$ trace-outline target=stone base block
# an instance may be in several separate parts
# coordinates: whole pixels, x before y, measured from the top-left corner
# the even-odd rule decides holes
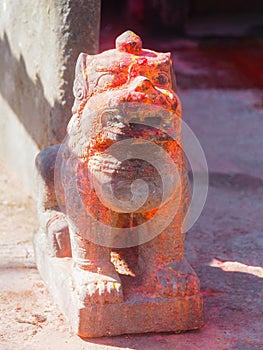
[[[74,289],[74,283],[72,277],[73,263],[71,258],[57,258],[51,257],[45,253],[45,244],[43,235],[37,235],[34,240],[35,255],[38,268],[41,275],[51,294],[63,313],[69,321],[75,333],[82,337],[92,337],[111,336],[125,334],[155,332],[176,332],[197,329],[203,326],[204,322],[203,317],[203,305],[202,298],[200,294],[189,296],[173,298],[150,298],[137,291],[135,293],[131,290],[127,296],[124,292],[124,299],[123,303],[113,304],[97,304],[86,306],[81,302]]]

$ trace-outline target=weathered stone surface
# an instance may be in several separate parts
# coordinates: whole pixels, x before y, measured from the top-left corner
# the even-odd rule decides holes
[[[38,267],[42,276],[64,313],[69,319],[76,333],[84,337],[90,337],[134,333],[178,331],[200,328],[203,324],[203,311],[198,279],[193,270],[184,258],[184,235],[182,227],[189,205],[189,187],[187,173],[180,137],[182,115],[180,101],[174,90],[174,83],[170,54],[143,49],[141,39],[130,30],[116,39],[116,48],[97,55],[80,54],[76,66],[76,74],[73,89],[75,100],[72,110],[73,115],[68,125],[66,138],[60,147],[51,147],[41,152],[36,161],[41,191],[39,198],[40,229],[35,239],[35,250]],[[140,184],[138,180],[147,184],[148,191]],[[57,257],[67,257],[64,261]]]

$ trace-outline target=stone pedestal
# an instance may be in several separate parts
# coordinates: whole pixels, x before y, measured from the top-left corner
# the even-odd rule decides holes
[[[52,257],[45,252],[45,234],[39,234],[34,239],[35,254],[39,271],[46,285],[63,314],[69,321],[74,332],[83,338],[90,337],[112,336],[116,335],[137,333],[160,332],[178,332],[197,329],[204,325],[203,312],[203,302],[202,297],[199,293],[171,298],[157,297],[146,295],[143,289],[136,288],[133,280],[132,286],[127,279],[126,284],[123,288],[128,293],[124,293],[124,298],[122,303],[112,304],[103,304],[85,305],[76,291],[73,278],[73,263],[72,258],[60,258]],[[194,273],[189,265],[189,269],[190,275]]]

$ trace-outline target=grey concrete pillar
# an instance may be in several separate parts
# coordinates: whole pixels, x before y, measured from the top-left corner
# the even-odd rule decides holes
[[[0,133],[0,156],[17,175],[30,192],[34,193],[34,159],[39,150],[49,145],[61,142],[65,135],[66,126],[71,114],[71,109],[73,101],[72,91],[75,63],[80,52],[85,52],[93,54],[98,51],[100,19],[100,0],[49,0],[45,1],[39,0],[0,0]]]

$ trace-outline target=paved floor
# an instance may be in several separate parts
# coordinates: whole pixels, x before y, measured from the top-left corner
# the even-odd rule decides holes
[[[186,244],[186,255],[200,278],[205,307],[206,323],[202,330],[178,334],[157,334],[125,336],[110,338],[84,340],[73,335],[45,288],[35,267],[31,243],[31,237],[38,227],[34,200],[23,193],[17,180],[13,179],[3,164],[1,164],[0,187],[0,226],[1,244],[0,275],[1,303],[0,348],[4,350],[19,349],[110,349],[160,349],[259,350],[263,348],[263,254],[263,207],[262,203],[263,189],[263,126],[262,73],[263,49],[255,42],[234,42],[198,41],[185,40],[162,43],[164,50],[172,50],[179,88],[179,94],[183,103],[185,120],[196,134],[204,149],[207,158],[210,176],[210,182],[208,198],[202,215],[187,235]]]

